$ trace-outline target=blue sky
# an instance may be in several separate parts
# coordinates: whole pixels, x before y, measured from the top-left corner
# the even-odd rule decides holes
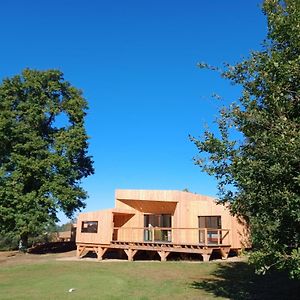
[[[219,67],[224,62],[235,63],[246,57],[251,50],[259,50],[267,30],[266,20],[260,9],[261,1],[223,0],[171,0],[128,0],[102,1],[90,0],[14,1],[2,1],[0,12],[1,42],[0,79],[20,73],[26,67],[43,70],[58,67],[65,75],[65,79],[83,91],[90,108],[85,122],[90,139],[90,152],[94,159],[96,173],[82,183],[89,194],[86,211],[112,207],[114,202],[114,190],[118,188],[139,189],[187,189],[202,194],[216,196],[216,182],[193,164],[193,158],[198,151],[188,138],[188,134],[200,137],[206,123],[211,126],[220,105],[238,99],[239,89],[219,78],[217,74],[198,69],[196,65],[200,60]],[[211,96],[215,92],[224,98],[223,102],[214,101]]]

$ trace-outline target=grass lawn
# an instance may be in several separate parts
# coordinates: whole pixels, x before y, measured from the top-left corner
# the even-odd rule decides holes
[[[283,298],[290,299],[300,299],[297,294],[300,290],[299,282],[286,280],[282,275],[260,277],[254,275],[253,271],[245,262],[227,263],[204,263],[170,262],[163,263],[157,262],[148,262],[106,261],[102,262],[80,261],[56,261],[53,257],[35,262],[21,262],[10,265],[0,264],[0,299],[31,299],[159,299],[279,299]],[[67,292],[71,288],[75,288],[74,292]]]

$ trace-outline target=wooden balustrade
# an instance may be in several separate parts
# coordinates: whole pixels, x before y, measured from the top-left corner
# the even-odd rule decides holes
[[[147,227],[114,227],[113,234],[113,241],[128,242],[149,242],[174,243],[174,239],[177,243],[184,244],[188,243],[192,243],[190,240],[197,241],[197,244],[204,245],[220,245],[224,244],[224,240],[229,237],[229,229],[201,228],[186,228],[164,227],[156,227],[151,226]]]

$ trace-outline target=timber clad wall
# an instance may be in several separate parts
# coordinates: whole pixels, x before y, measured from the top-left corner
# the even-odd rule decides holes
[[[93,243],[97,244],[100,243],[106,244],[110,244],[113,229],[112,228],[112,215],[111,210],[104,210],[102,211],[98,211],[85,213],[81,213],[78,218],[77,223],[77,227],[76,242]],[[97,233],[82,232],[82,222],[86,221],[98,221],[98,228]]]
[[[150,234],[151,226],[147,231],[148,224],[145,225],[145,215],[171,215],[171,230],[164,230],[166,237],[172,244],[182,244],[195,245],[199,244],[199,217],[206,217],[210,216],[221,217],[222,238],[221,240],[223,245],[229,245],[234,249],[249,247],[248,239],[247,228],[234,217],[230,215],[228,210],[223,205],[217,205],[214,199],[210,197],[179,191],[139,190],[117,190],[115,197],[115,208],[106,210],[80,214],[77,223],[77,232],[76,243],[109,244],[113,241],[136,242],[144,242],[145,238],[145,234]],[[93,233],[81,232],[82,223],[88,221],[98,221],[98,229],[97,233]]]

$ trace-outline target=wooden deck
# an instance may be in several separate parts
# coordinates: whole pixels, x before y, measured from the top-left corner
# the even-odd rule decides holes
[[[95,252],[97,255],[98,260],[102,260],[104,255],[108,249],[122,249],[126,254],[129,261],[133,261],[135,256],[138,251],[145,251],[156,252],[160,255],[161,261],[166,261],[168,256],[171,252],[184,253],[192,253],[201,255],[204,261],[209,261],[211,255],[213,251],[217,251],[221,254],[222,258],[226,259],[231,249],[231,245],[219,245],[215,244],[204,245],[198,244],[194,245],[190,244],[179,244],[159,242],[134,242],[114,241],[109,244],[97,244],[81,243],[77,243],[77,257],[82,257],[90,251]]]

